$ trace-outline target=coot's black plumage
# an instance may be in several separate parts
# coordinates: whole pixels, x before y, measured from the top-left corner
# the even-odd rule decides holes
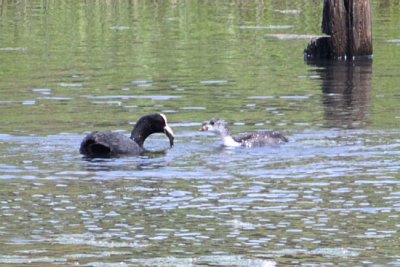
[[[201,130],[204,131],[212,131],[220,134],[224,144],[224,146],[228,146],[233,147],[238,146],[251,147],[255,147],[267,145],[273,145],[282,144],[288,142],[288,139],[284,135],[279,132],[273,131],[259,131],[238,136],[232,136],[228,125],[225,121],[218,119],[212,119],[212,120],[203,124]]]
[[[80,148],[80,153],[89,157],[97,157],[131,155],[141,155],[144,151],[143,144],[148,136],[154,133],[165,133],[169,139],[170,145],[172,148],[174,139],[173,131],[168,125],[166,116],[163,114],[150,114],[142,117],[138,120],[133,129],[130,138],[122,134],[113,132],[93,132],[89,134],[82,140]]]

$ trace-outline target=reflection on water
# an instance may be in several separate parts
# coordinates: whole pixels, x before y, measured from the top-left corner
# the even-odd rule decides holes
[[[330,127],[334,127],[355,128],[364,127],[370,123],[369,119],[371,104],[371,90],[372,68],[372,60],[367,59],[348,62],[346,61],[337,61],[333,62],[321,61],[310,63],[318,68],[314,69],[322,81],[323,103],[325,107],[325,115]]]

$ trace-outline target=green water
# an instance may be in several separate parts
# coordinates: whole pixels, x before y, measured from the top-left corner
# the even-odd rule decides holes
[[[283,103],[279,98],[265,101],[264,105],[249,112],[239,112],[246,107],[246,98],[250,96],[289,96],[293,95],[312,96],[310,100],[285,109],[286,116],[282,119],[289,124],[323,120],[319,92],[319,81],[306,78],[314,73],[303,61],[302,52],[308,40],[281,41],[266,36],[271,33],[319,34],[321,6],[320,2],[300,1],[293,3],[245,3],[225,2],[207,3],[185,2],[175,3],[117,2],[97,3],[38,1],[2,3],[1,36],[1,57],[0,72],[2,103],[1,107],[3,132],[12,133],[20,131],[41,134],[65,132],[79,133],[94,126],[108,124],[112,121],[111,126],[134,121],[141,115],[154,111],[176,111],[170,116],[172,121],[191,121],[194,117],[203,120],[218,113],[223,118],[257,122],[253,112],[265,112],[265,106],[279,106]],[[392,106],[395,110],[396,100],[389,101],[395,93],[398,48],[397,43],[389,43],[376,32],[374,36],[375,51],[373,86],[376,82],[375,107]],[[122,99],[95,101],[86,96],[123,95],[161,95],[180,96],[170,101],[147,99]],[[371,113],[378,128],[386,128],[389,121],[394,121],[378,111]],[[251,26],[291,26],[287,29],[252,29]],[[227,81],[221,86],[204,86],[201,81]],[[382,27],[387,32],[388,17],[382,19],[387,25],[382,25],[378,16],[375,31]],[[36,89],[51,89],[44,96]],[[206,108],[205,113],[191,108],[196,106]],[[221,103],[234,108],[234,112],[221,107]],[[297,11],[292,14],[279,13],[287,9]],[[274,117],[270,115],[271,125],[278,123]],[[396,38],[396,29],[392,29],[392,38]],[[382,99],[378,95],[384,95],[389,97]]]
[[[373,35],[374,55],[372,63],[309,64],[303,61],[303,51],[309,41],[301,35],[319,35],[323,1],[172,1],[0,1],[0,245],[0,265],[59,266],[230,266],[341,265],[345,266],[400,265],[399,243],[400,101],[400,10],[398,1],[373,1]],[[127,134],[140,116],[156,112],[165,113],[176,135],[175,148],[134,158],[83,160],[78,152],[79,144],[86,133],[95,130],[117,130]],[[198,131],[202,122],[218,116],[231,123],[233,133],[264,129],[282,130],[291,141],[285,146],[250,149],[223,149],[218,137]],[[149,149],[159,151],[168,147],[165,137],[157,134],[145,143]],[[295,39],[277,39],[270,34],[295,34]]]

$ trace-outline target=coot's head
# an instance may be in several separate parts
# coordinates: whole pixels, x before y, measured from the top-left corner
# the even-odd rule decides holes
[[[224,120],[216,119],[215,118],[207,122],[203,123],[203,124],[200,130],[203,131],[210,131],[222,134],[223,135],[230,135],[230,131],[228,125]]]
[[[141,117],[137,122],[131,134],[131,138],[142,147],[145,140],[148,136],[154,133],[165,133],[169,140],[170,146],[171,148],[174,144],[174,135],[172,130],[169,126],[167,121],[167,117],[163,114],[152,114]]]

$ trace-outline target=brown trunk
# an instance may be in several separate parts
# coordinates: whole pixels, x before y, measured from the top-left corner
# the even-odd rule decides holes
[[[371,0],[324,0],[322,27],[322,31],[330,36],[319,38],[311,42],[305,50],[305,57],[315,59],[321,58],[336,59],[353,59],[357,57],[369,56],[372,55],[372,35]]]
[[[372,55],[372,25],[371,9],[370,0],[350,0],[349,10],[349,14],[352,14],[349,25],[350,31],[349,55],[352,57],[355,57],[367,55]]]

